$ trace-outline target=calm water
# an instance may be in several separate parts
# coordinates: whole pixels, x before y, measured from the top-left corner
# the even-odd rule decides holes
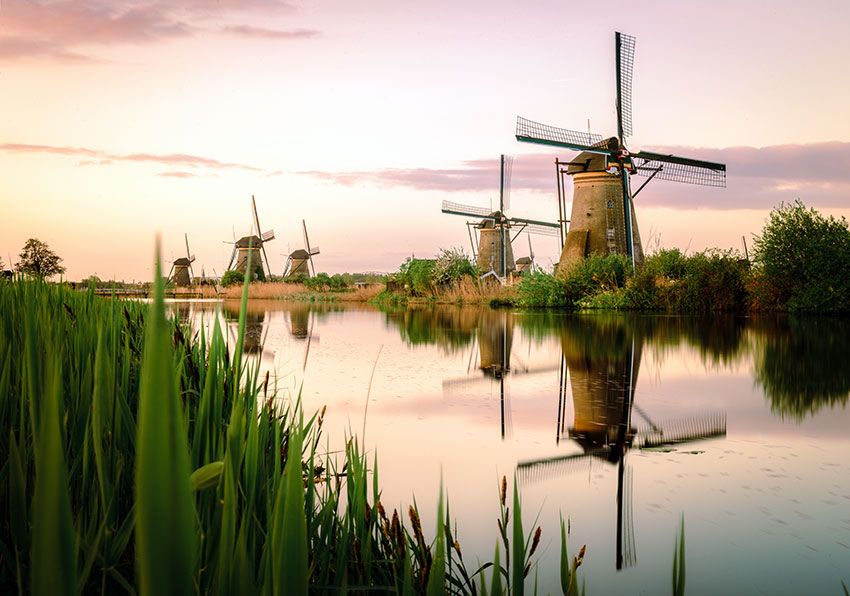
[[[497,486],[502,474],[519,480],[527,529],[536,515],[544,530],[539,580],[542,593],[557,592],[558,515],[569,518],[571,552],[587,543],[583,575],[592,594],[669,593],[674,543],[680,516],[686,520],[688,594],[765,594],[841,593],[841,579],[850,585],[850,366],[850,323],[834,319],[778,320],[530,313],[472,308],[422,308],[387,313],[368,308],[252,302],[246,347],[276,379],[282,400],[301,394],[308,411],[328,406],[326,426],[333,450],[343,443],[346,433],[364,434],[368,449],[377,450],[384,506],[406,508],[415,496],[431,533],[434,527],[435,503],[442,475],[467,564],[491,555],[497,538]],[[233,337],[239,304],[197,302],[173,304],[180,316],[199,325],[220,310]]]

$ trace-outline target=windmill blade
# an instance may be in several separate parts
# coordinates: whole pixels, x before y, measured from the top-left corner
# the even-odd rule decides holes
[[[531,262],[532,268],[534,264],[534,254],[531,239],[531,233],[527,234],[527,235],[529,250],[529,257]]]
[[[635,45],[635,37],[617,32],[615,36],[616,62],[617,112],[618,120],[618,136],[621,141],[627,136],[632,136],[632,83]]]
[[[186,248],[186,253],[187,257],[190,261],[194,259],[194,257],[190,256],[190,252],[188,240],[188,234],[184,232],[184,236]]]
[[[576,151],[586,151],[608,155],[615,154],[610,149],[607,142],[601,135],[560,128],[535,122],[519,116],[517,120],[516,139],[519,141],[564,148]]]
[[[314,277],[316,274],[315,268],[312,257],[314,253],[312,251],[309,243],[309,239],[306,226],[306,221],[302,219],[302,224],[303,236],[306,250],[308,254],[310,265]]]
[[[252,212],[255,225],[255,232],[257,236],[261,236],[262,232],[260,226],[256,205],[255,199],[254,195],[251,196],[252,206]]]
[[[608,449],[604,448],[587,452],[522,461],[517,464],[517,478],[523,485],[546,480],[552,477],[584,471],[592,460],[593,456],[607,456]]]
[[[492,212],[489,208],[466,205],[443,200],[441,211],[444,213],[459,215],[469,217],[489,219],[496,220],[490,216]]]
[[[522,225],[523,227],[521,231],[541,236],[559,237],[559,230],[556,224],[549,224],[545,222],[541,223],[526,223],[526,220],[513,218],[510,220],[513,226]]]
[[[652,428],[640,430],[637,432],[633,441],[633,446],[642,448],[667,446],[681,443],[726,436],[726,417],[725,412],[698,417],[685,418],[659,423],[660,431]]]
[[[275,237],[274,231],[273,229],[268,231],[261,234],[260,237],[263,242],[272,241]]]
[[[500,185],[500,211],[505,212],[510,209],[510,195],[511,177],[513,160],[513,156],[501,155],[501,162]]]
[[[659,179],[691,184],[714,187],[726,187],[726,165],[724,164],[645,151],[641,151],[631,155],[635,166],[635,174],[641,176],[653,176]]]
[[[236,244],[234,243],[232,252],[230,260],[226,270],[230,270],[236,257],[238,250]]]

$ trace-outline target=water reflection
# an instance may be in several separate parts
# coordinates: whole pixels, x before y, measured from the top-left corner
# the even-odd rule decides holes
[[[850,320],[844,319],[810,317],[804,318],[792,317],[788,318],[759,320],[755,326],[759,347],[756,351],[756,380],[769,400],[773,412],[796,420],[800,420],[813,415],[824,407],[845,406],[850,396],[850,368],[847,363],[850,352]]]
[[[616,566],[618,570],[636,563],[636,554],[631,500],[632,480],[626,466],[626,453],[630,448],[661,447],[726,435],[725,415],[720,413],[656,423],[634,400],[644,341],[652,335],[638,332],[640,319],[629,319],[615,316],[576,316],[559,329],[563,354],[558,410],[557,444],[563,436],[581,446],[581,452],[520,462],[517,467],[518,477],[523,483],[532,482],[587,469],[588,459],[594,458],[617,466],[616,527]],[[572,396],[573,424],[565,431],[568,394]],[[631,419],[634,411],[645,423],[638,429]]]

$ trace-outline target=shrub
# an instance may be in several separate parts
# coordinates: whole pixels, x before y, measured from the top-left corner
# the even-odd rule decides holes
[[[566,281],[549,274],[540,272],[533,272],[523,276],[517,288],[517,294],[516,305],[523,307],[566,306],[572,306],[573,301],[567,290]]]
[[[850,268],[850,231],[844,218],[825,217],[799,200],[790,205],[782,204],[771,211],[769,220],[755,241],[754,257],[758,278],[759,298],[776,301],[772,306],[795,311],[810,311],[833,312],[850,310],[850,277],[846,276]]]
[[[662,249],[646,258],[640,272],[655,277],[662,277],[670,279],[681,279],[685,275],[687,268],[687,257],[677,248],[671,249]]]
[[[229,286],[244,283],[244,277],[243,273],[237,270],[230,270],[226,271],[222,277],[221,282],[222,286]]]
[[[604,255],[606,256],[594,255],[589,256],[571,270],[564,279],[568,291],[577,296],[581,296],[624,287],[628,276],[632,274],[632,265],[628,256],[617,254]]]
[[[432,275],[432,283],[438,286],[452,284],[467,276],[475,277],[477,274],[476,267],[466,255],[462,249],[458,248],[452,248],[450,249],[441,249],[440,254],[434,264]]]
[[[432,259],[417,259],[410,256],[401,266],[397,275],[399,282],[406,286],[410,293],[414,295],[425,295],[434,292],[433,274],[436,267],[436,261]]]

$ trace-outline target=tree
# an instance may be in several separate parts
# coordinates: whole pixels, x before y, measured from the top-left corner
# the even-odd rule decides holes
[[[19,272],[27,275],[39,277],[50,277],[57,274],[61,274],[65,272],[65,267],[61,265],[62,259],[51,250],[46,243],[34,238],[30,238],[25,244],[23,250],[19,255],[20,259],[15,268]]]
[[[846,275],[850,268],[850,231],[844,218],[825,217],[813,209],[808,208],[799,200],[791,204],[783,204],[773,210],[760,236],[756,237],[754,259],[760,288],[781,308],[792,310],[830,312],[850,310],[850,278]]]

